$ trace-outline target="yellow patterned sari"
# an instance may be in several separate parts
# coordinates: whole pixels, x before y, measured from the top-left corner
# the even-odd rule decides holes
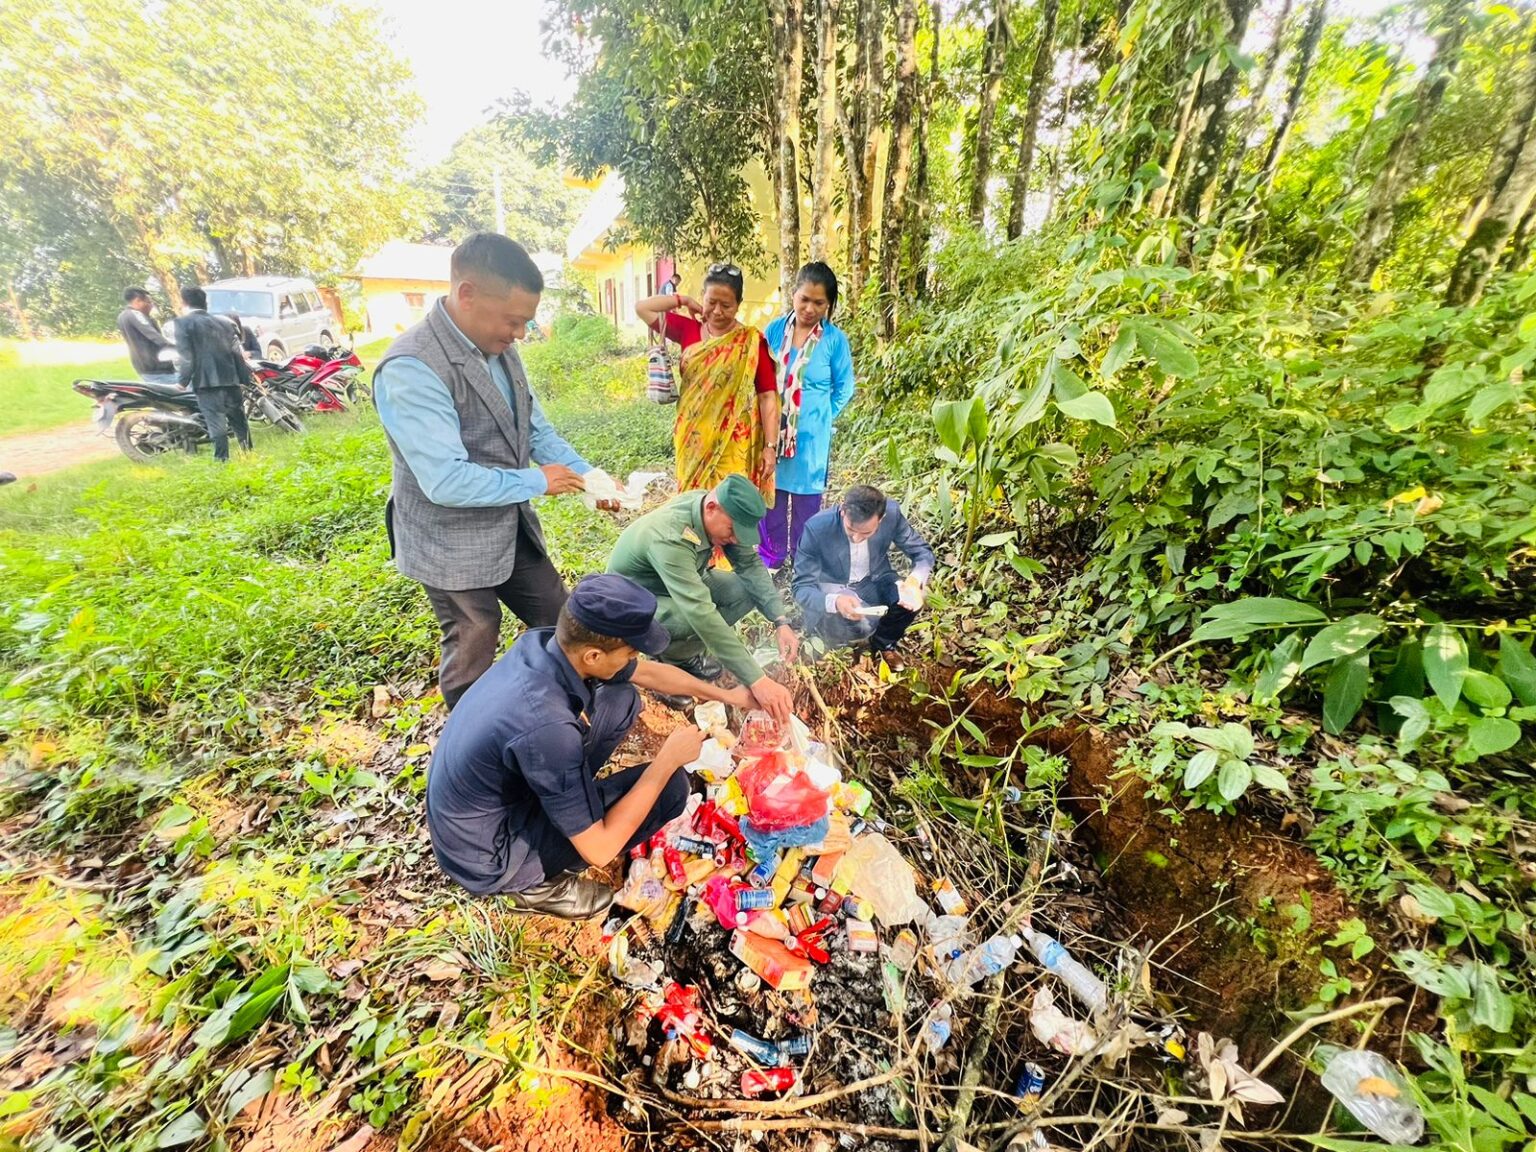
[[[721,337],[707,338],[684,349],[680,358],[680,391],[674,437],[677,480],[680,491],[711,489],[732,473],[744,473],[759,487],[768,506],[774,503],[775,472],[761,473],[765,439],[754,385],[762,337],[757,328],[745,324]]]

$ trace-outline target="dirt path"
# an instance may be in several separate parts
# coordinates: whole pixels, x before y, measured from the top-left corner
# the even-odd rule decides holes
[[[84,422],[37,432],[26,433],[0,438],[0,471],[11,471],[22,481],[86,462],[118,455],[118,450],[112,438],[99,435],[92,423]]]

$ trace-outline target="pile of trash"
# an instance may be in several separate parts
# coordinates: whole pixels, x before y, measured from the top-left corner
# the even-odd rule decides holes
[[[1049,887],[1051,920],[1068,928],[1068,907],[1082,905],[1093,862],[1069,860],[1070,835],[1052,825],[1033,832],[1026,877],[994,877],[1012,903],[981,894],[993,844],[967,844],[963,829],[941,846],[922,829],[906,835],[882,820],[868,787],[845,777],[839,758],[797,719],[783,732],[763,713],[751,712],[733,735],[723,704],[701,704],[694,720],[709,737],[689,771],[701,782],[683,814],[634,851],[604,935],[612,978],[628,995],[617,1036],[638,1080],[674,1108],[726,1112],[748,1110],[767,1100],[813,1097],[823,1118],[835,1115],[842,1147],[895,1148],[890,1134],[928,1132],[957,1115],[1007,1133],[1011,1147],[1044,1149],[1048,1139],[1030,1120],[1089,1104],[1105,1086],[1140,1084],[1119,1116],[1147,1129],[1187,1125],[1197,1096],[1210,1096],[1211,1123],[1284,1102],[1282,1094],[1239,1065],[1235,1045],[1200,1032],[1192,1045],[1169,1005],[1153,995],[1150,965],[1127,944],[1094,958],[1109,984],[1031,918]],[[1328,1065],[1322,1081],[1369,1130],[1404,1143],[1420,1138],[1422,1125],[1395,1071],[1371,1053],[1348,1053]],[[1029,968],[1027,991],[987,981],[1014,968]],[[1054,1131],[1056,1145],[1075,1142],[1069,1132]],[[912,847],[916,869],[897,845]]]
[[[1110,996],[1105,984],[1053,939],[1023,919],[979,940],[963,895],[941,872],[922,878],[898,850],[865,785],[845,779],[834,752],[815,741],[797,718],[784,733],[763,713],[750,713],[735,736],[721,704],[698,706],[694,719],[710,736],[690,771],[707,785],[680,817],[634,851],[606,933],[612,977],[633,994],[619,1037],[659,1090],[702,1100],[759,1098],[835,1088],[878,1077],[908,1051],[918,1051],[940,1068],[955,1068],[956,1002],[1027,950],[1058,978],[1067,996],[1044,984],[1035,992],[1029,1020],[1040,1040],[1062,1054],[1083,1053],[1099,1041],[1090,1023],[1072,1017],[1067,995],[1089,1014],[1105,1011]],[[874,1125],[911,1122],[911,1106],[897,1077],[849,1100],[858,1122]],[[1016,1086],[1020,1098],[1039,1097],[1046,1080],[1039,1064],[1023,1065]]]

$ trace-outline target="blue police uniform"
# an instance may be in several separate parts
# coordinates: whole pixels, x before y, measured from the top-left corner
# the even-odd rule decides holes
[[[637,782],[645,766],[626,769],[598,779],[597,775],[639,716],[639,693],[630,681],[634,662],[607,682],[582,680],[556,641],[553,628],[526,631],[505,655],[469,688],[451,715],[433,755],[427,781],[427,818],[435,856],[445,872],[473,894],[519,892],[587,865],[569,839],[602,820],[606,811]],[[688,793],[687,773],[679,768],[625,849],[648,838],[684,810]]]

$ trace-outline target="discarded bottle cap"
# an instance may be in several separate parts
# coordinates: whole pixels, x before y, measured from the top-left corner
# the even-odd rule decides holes
[[[746,995],[757,991],[761,988],[762,980],[757,974],[749,969],[742,969],[737,975],[735,981],[736,988]]]

